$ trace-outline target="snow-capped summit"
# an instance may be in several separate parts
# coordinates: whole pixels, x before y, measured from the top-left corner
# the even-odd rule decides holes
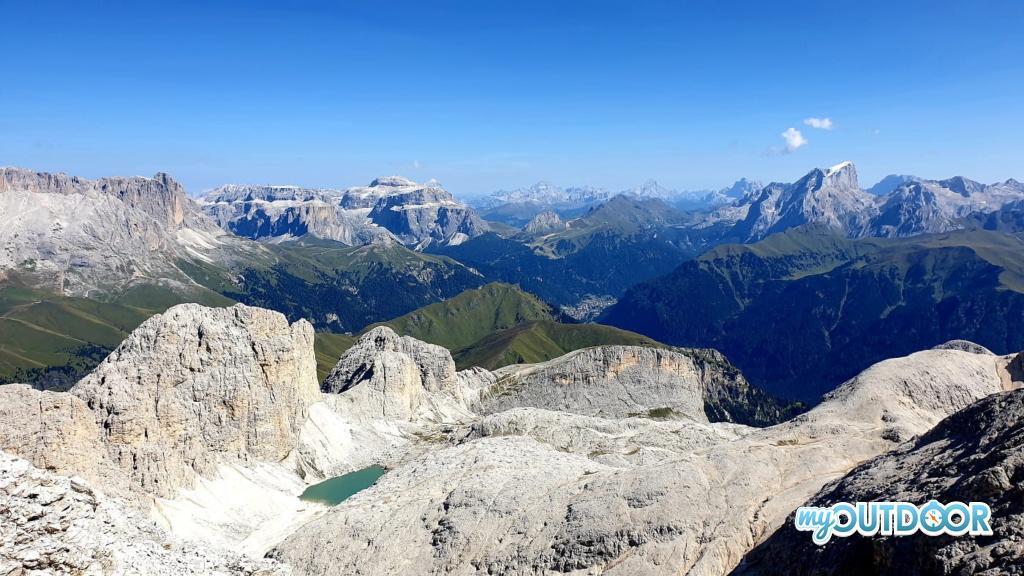
[[[853,168],[853,161],[844,161],[829,168],[826,172],[826,176],[830,176],[835,173],[839,172],[847,168]]]
[[[671,199],[680,194],[677,191],[663,186],[653,179],[650,179],[638,186],[625,191],[624,193],[636,196],[642,198],[656,198],[664,200]]]
[[[384,176],[375,179],[370,183],[369,187],[391,187],[395,188],[402,187],[413,187],[417,186],[416,182],[404,177],[398,176]]]
[[[824,170],[815,168],[793,184],[772,183],[756,193],[746,196],[731,206],[723,207],[710,216],[711,222],[736,218],[736,222],[730,234],[740,241],[756,241],[774,233],[798,226],[811,224],[827,227],[847,235],[856,236],[861,234],[876,211],[874,198],[859,188],[855,165],[848,160]]]

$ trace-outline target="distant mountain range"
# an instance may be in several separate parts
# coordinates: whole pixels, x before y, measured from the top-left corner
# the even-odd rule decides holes
[[[486,196],[470,199],[470,204],[479,211],[485,219],[517,227],[521,227],[539,214],[546,211],[553,212],[564,218],[578,217],[591,207],[607,201],[617,195],[624,195],[642,199],[659,199],[679,210],[699,210],[717,207],[741,198],[754,189],[760,189],[760,184],[743,178],[731,186],[718,190],[681,191],[665,187],[651,178],[640,185],[617,193],[604,188],[587,186],[562,188],[548,182],[541,182],[526,188],[498,191]]]
[[[1024,348],[1024,334],[1015,327],[1024,319],[1024,241],[1020,237],[984,231],[963,231],[901,239],[847,239],[824,227],[812,230],[791,230],[750,245],[723,245],[685,263],[669,274],[631,288],[600,320],[672,345],[714,347],[731,359],[752,382],[779,396],[815,402],[819,396],[878,360],[959,338],[974,341],[1000,354]]]
[[[510,283],[553,306],[551,315],[497,328],[457,347],[457,360],[494,365],[520,358],[536,361],[579,343],[621,337],[556,322],[562,318],[589,321],[599,318],[666,343],[720,347],[757,382],[780,394],[809,400],[874,359],[891,343],[874,343],[864,329],[890,331],[892,322],[925,322],[927,306],[951,306],[942,326],[917,327],[907,338],[917,349],[941,338],[972,338],[1001,351],[1024,345],[996,332],[989,314],[1014,314],[1017,291],[1011,272],[1022,257],[1009,248],[1024,228],[1024,185],[1013,179],[986,185],[961,177],[938,180],[893,175],[868,190],[861,189],[854,164],[846,162],[824,169],[815,168],[793,183],[762,184],[745,179],[724,190],[703,194],[676,193],[652,181],[616,195],[597,188],[562,189],[548,184],[495,194],[475,208],[458,201],[434,181],[421,184],[396,176],[341,190],[229,184],[193,201],[171,176],[89,179],[6,167],[0,174],[0,320],[0,374],[47,372],[53,366],[90,366],[142,318],[180,302],[245,303],[281,310],[291,319],[308,318],[320,332],[347,333],[406,314],[492,282]],[[825,375],[793,350],[776,350],[770,363],[760,346],[784,345],[787,337],[759,344],[757,325],[769,318],[780,327],[805,316],[810,302],[818,302],[815,319],[786,331],[812,330],[800,346],[821,346],[819,357],[838,370]],[[781,234],[822,238],[821,245],[766,259],[757,256]],[[842,313],[835,326],[822,319],[863,298],[867,308],[852,317]],[[709,262],[728,281],[705,294]],[[948,247],[935,239],[958,230],[990,231],[953,235]],[[702,210],[681,209],[686,200],[700,197]],[[500,212],[517,226],[484,220]],[[750,253],[737,252],[724,244],[750,244]],[[346,344],[340,335],[331,342],[336,349]],[[908,239],[890,245],[877,238]],[[889,293],[915,295],[900,300]]]
[[[937,181],[905,176],[890,176],[873,188],[875,195],[860,188],[855,167],[851,162],[844,162],[827,169],[815,169],[793,184],[772,183],[757,192],[712,212],[697,225],[705,227],[717,226],[722,229],[721,240],[751,243],[774,233],[805,225],[823,226],[849,237],[903,237],[972,227],[972,218],[1000,210],[1003,206],[1024,199],[1024,185],[1014,180],[988,185],[960,177]]]
[[[207,193],[201,201],[201,208],[225,229],[235,234],[257,240],[280,241],[309,235],[353,246],[392,239],[419,250],[433,244],[456,244],[486,232],[487,226],[475,213],[435,182],[419,184],[402,177],[392,176],[376,179],[367,186],[350,188],[343,191],[328,189],[309,189],[287,186],[224,186]]]

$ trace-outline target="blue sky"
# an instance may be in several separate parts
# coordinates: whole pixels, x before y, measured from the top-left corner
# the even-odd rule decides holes
[[[193,193],[227,182],[274,183],[337,187],[364,183],[381,174],[401,174],[420,180],[436,178],[458,195],[529,185],[538,180],[624,189],[650,177],[677,188],[720,187],[741,176],[791,182],[813,167],[854,159],[865,187],[893,171],[940,178],[959,173],[985,181],[1024,177],[1024,1],[843,2],[530,2],[257,2],[64,2],[2,0],[0,115],[0,164],[88,176],[171,173]],[[806,143],[788,152],[782,133],[792,127]],[[804,124],[810,118],[830,119],[830,130]]]

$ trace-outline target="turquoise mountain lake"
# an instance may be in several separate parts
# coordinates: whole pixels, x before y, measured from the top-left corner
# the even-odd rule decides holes
[[[376,465],[329,479],[317,484],[309,486],[301,495],[299,499],[330,505],[336,505],[357,493],[373,485],[376,480],[385,473],[385,469]]]

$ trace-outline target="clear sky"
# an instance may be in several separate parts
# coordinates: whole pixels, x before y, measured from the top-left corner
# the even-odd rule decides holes
[[[791,182],[813,167],[854,160],[866,187],[889,172],[941,178],[960,173],[986,182],[1024,176],[1024,3],[1018,0],[751,2],[464,1],[204,2],[66,2],[1,0],[0,164],[88,176],[172,173],[194,194],[228,181],[340,187],[364,183],[381,174],[402,174],[418,180],[436,178],[459,196],[527,185],[542,179],[564,185],[589,184],[621,189],[651,178],[676,188],[720,187],[741,176]]]

